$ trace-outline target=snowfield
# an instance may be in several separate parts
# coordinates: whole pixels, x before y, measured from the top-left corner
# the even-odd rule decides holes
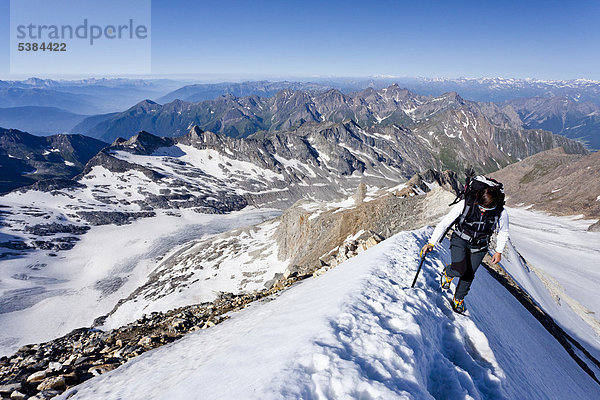
[[[270,220],[251,227],[239,228],[221,235],[212,235],[200,240],[191,241],[174,249],[159,263],[155,264],[147,280],[153,281],[153,276],[157,276],[156,281],[150,284],[146,281],[140,282],[135,295],[120,305],[101,327],[103,330],[117,328],[154,311],[167,311],[183,306],[214,301],[219,292],[240,293],[263,289],[266,282],[274,277],[275,273],[282,273],[288,265],[289,260],[279,260],[277,243],[273,236],[279,224],[279,220]],[[178,281],[186,282],[184,284],[172,283]]]
[[[1,261],[0,281],[0,355],[14,353],[21,345],[51,340],[83,326],[91,326],[94,319],[111,311],[119,299],[125,298],[147,280],[148,274],[154,270],[162,258],[183,243],[245,226],[256,224],[279,215],[280,210],[247,208],[241,211],[222,215],[199,214],[191,210],[178,210],[178,216],[160,212],[154,217],[140,219],[123,226],[112,225],[94,226],[85,234],[73,249],[51,257],[44,251],[35,251],[24,256]]]
[[[231,314],[230,319],[210,329],[192,333],[179,341],[147,353],[113,371],[90,380],[64,393],[60,398],[83,399],[271,399],[290,398],[339,399],[350,398],[375,399],[600,399],[600,386],[577,365],[557,342],[484,268],[480,268],[468,299],[470,317],[456,315],[451,310],[446,299],[449,295],[438,290],[438,272],[449,259],[447,243],[435,250],[425,263],[416,288],[409,288],[417,266],[418,249],[428,240],[431,227],[411,232],[402,232],[347,261],[320,277],[303,281],[268,302],[258,302],[239,312]]]

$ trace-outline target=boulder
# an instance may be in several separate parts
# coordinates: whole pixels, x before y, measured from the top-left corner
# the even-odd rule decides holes
[[[13,400],[20,400],[25,399],[26,395],[16,390],[11,393],[10,398]]]
[[[27,378],[27,382],[30,383],[42,381],[46,376],[46,371],[38,371],[32,374]]]
[[[57,390],[64,389],[66,385],[65,377],[61,376],[57,376],[55,377],[51,377],[46,379],[41,383],[37,386],[37,390],[41,391],[48,390]]]

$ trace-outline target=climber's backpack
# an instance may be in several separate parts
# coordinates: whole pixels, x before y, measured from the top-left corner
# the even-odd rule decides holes
[[[464,199],[465,201],[465,206],[460,216],[456,221],[458,231],[462,230],[463,223],[471,211],[475,204],[477,192],[487,187],[499,187],[501,195],[499,200],[493,213],[495,217],[494,226],[497,226],[498,220],[505,203],[505,198],[503,184],[492,178],[486,177],[482,175],[474,176],[473,170],[468,170],[466,173],[466,182],[463,189],[451,205],[453,205]],[[476,239],[475,237],[471,237],[471,241]],[[461,232],[457,232],[462,237]],[[462,238],[467,239],[467,237]]]

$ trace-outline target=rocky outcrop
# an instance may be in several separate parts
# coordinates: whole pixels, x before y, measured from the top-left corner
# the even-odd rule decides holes
[[[349,207],[330,205],[322,209],[312,209],[306,201],[301,201],[286,211],[280,218],[280,222],[275,235],[279,250],[278,258],[288,260],[290,265],[306,269],[317,269],[327,264],[333,250],[342,249],[359,232],[367,232],[368,236],[386,238],[402,230],[413,229],[434,221],[448,211],[448,205],[454,198],[453,194],[441,188],[440,184],[456,188],[455,174],[449,172],[442,174],[429,174],[430,178],[436,177],[440,180],[433,180],[427,184],[422,175],[409,180],[413,185],[377,196],[373,199]],[[418,196],[425,193],[427,196]]]
[[[164,177],[163,175],[154,170],[135,163],[128,162],[111,155],[114,150],[115,149],[107,148],[95,155],[86,165],[82,173],[76,178],[80,178],[87,174],[90,174],[95,166],[100,166],[112,172],[121,173],[128,173],[138,171],[145,175],[149,180],[157,180]]]
[[[145,155],[149,155],[159,148],[172,146],[176,142],[171,138],[161,138],[144,131],[142,131],[127,140],[119,138],[110,145],[113,150],[125,150],[134,154]]]
[[[80,235],[86,233],[90,228],[89,226],[81,225],[65,224],[55,223],[43,224],[38,224],[26,227],[24,231],[40,236],[48,236],[53,235],[57,233],[67,233],[71,234]]]
[[[600,221],[599,221],[595,223],[588,228],[588,231],[593,232],[600,232]]]
[[[459,193],[462,188],[460,183],[458,174],[453,171],[447,170],[441,172],[431,169],[414,176],[406,183],[404,190],[411,190],[420,195],[419,191],[423,193],[429,192],[434,185],[439,185],[444,189],[452,193]]]
[[[129,212],[107,211],[80,211],[76,213],[81,219],[94,226],[111,224],[118,225],[128,224],[140,218],[156,216],[154,212]]]
[[[59,190],[66,189],[82,188],[85,186],[72,179],[56,178],[52,178],[39,181],[29,186],[24,187],[19,189],[20,192],[25,192],[29,190],[34,190],[42,192],[54,192]]]

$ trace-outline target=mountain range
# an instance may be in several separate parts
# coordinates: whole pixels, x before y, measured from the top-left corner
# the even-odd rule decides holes
[[[254,95],[239,98],[229,94],[216,99],[194,103],[177,100],[163,105],[147,100],[121,113],[90,117],[72,130],[110,142],[119,137],[126,138],[137,130],[144,130],[162,136],[179,136],[185,134],[192,126],[233,137],[246,137],[256,132],[293,129],[307,122],[342,122],[353,120],[362,127],[395,125],[413,131],[434,131],[444,124],[447,137],[461,134],[453,113],[464,114],[462,125],[471,121],[485,125],[490,124],[503,129],[521,132],[525,124],[516,110],[510,105],[498,105],[494,103],[479,103],[466,100],[453,91],[437,97],[417,95],[396,85],[378,90],[369,88],[357,93],[346,95],[335,89],[314,92],[286,90],[279,91],[274,96],[265,98]],[[579,132],[588,132],[586,138],[595,143],[596,138],[589,127],[581,128]],[[534,119],[527,120],[533,127],[537,127]],[[520,107],[522,114],[527,110]]]
[[[168,110],[161,112],[159,128],[170,125],[183,130],[176,134],[184,134],[194,124],[211,131],[222,132],[220,125],[227,125],[227,119],[217,122],[219,110],[212,109],[213,115],[205,115],[193,105],[206,100],[214,101],[213,106],[219,106],[219,95],[240,99],[250,96],[258,96],[264,101],[284,90],[307,92],[312,98],[334,88],[345,96],[353,97],[369,88],[379,91],[394,83],[415,93],[436,98],[452,92],[459,92],[462,98],[482,103],[493,101],[502,107],[509,104],[521,120],[515,122],[519,127],[544,129],[582,141],[592,150],[600,148],[598,136],[598,107],[600,103],[600,91],[598,82],[585,80],[552,81],[493,78],[475,79],[442,79],[375,77],[367,79],[340,78],[334,79],[315,79],[311,81],[254,81],[192,84],[180,87],[185,82],[165,79],[140,80],[130,79],[87,79],[75,81],[61,81],[33,78],[23,81],[0,81],[0,126],[42,135],[71,132],[76,133],[101,135],[106,126],[95,127],[115,117],[122,119],[122,110],[131,107],[124,113],[136,111],[132,105],[144,97],[174,110],[170,114]],[[265,120],[264,110],[258,110],[255,118],[250,117],[251,121],[238,121],[234,126],[235,130],[227,126],[222,127],[233,136],[243,136],[255,130],[282,128]],[[125,126],[113,126],[114,130],[122,127],[121,136],[144,130],[160,135],[174,135],[164,130],[152,130],[149,124],[119,122]],[[236,118],[234,114],[256,112],[250,104],[241,110],[230,101],[220,101],[224,107],[232,107],[230,118]],[[193,104],[185,110],[177,106],[178,100]],[[188,124],[176,121],[189,117]],[[300,105],[310,107],[309,103],[300,101]],[[358,123],[381,123],[367,120]],[[102,139],[111,142],[116,136]],[[92,116],[81,123],[86,114]],[[311,115],[304,120],[316,120]],[[163,120],[173,119],[172,124]],[[348,117],[356,119],[350,112]],[[137,105],[144,108],[143,102]]]
[[[247,81],[243,82],[234,82],[212,83],[186,85],[155,100],[159,103],[163,104],[178,100],[189,102],[197,102],[214,99],[223,95],[230,94],[236,97],[242,97],[256,95],[263,97],[270,97],[282,90],[322,91],[333,87],[327,84],[308,82],[272,81]]]
[[[169,102],[177,99],[187,101],[197,101],[214,98],[226,94],[233,94],[238,97],[247,96],[254,94],[264,96],[267,91],[266,87],[285,89],[302,90],[335,88],[346,94],[363,90],[370,87],[377,90],[387,87],[395,83],[414,92],[425,95],[438,96],[448,92],[459,92],[464,98],[474,101],[499,103],[518,98],[543,97],[565,97],[574,101],[591,101],[600,106],[600,82],[586,79],[562,80],[521,79],[509,78],[416,78],[392,76],[375,76],[368,78],[313,78],[309,81],[281,82],[265,82],[262,87],[259,82],[253,81],[211,84],[207,83],[187,85],[168,94],[158,99],[159,103]]]
[[[590,101],[600,106],[600,82],[587,79],[559,80],[545,80],[529,78],[525,79],[494,77],[490,78],[417,78],[409,79],[397,78],[392,80],[416,92],[435,96],[450,91],[457,91],[466,98],[476,101],[501,103],[510,100],[518,98],[545,97],[564,97],[574,101],[581,102]]]

